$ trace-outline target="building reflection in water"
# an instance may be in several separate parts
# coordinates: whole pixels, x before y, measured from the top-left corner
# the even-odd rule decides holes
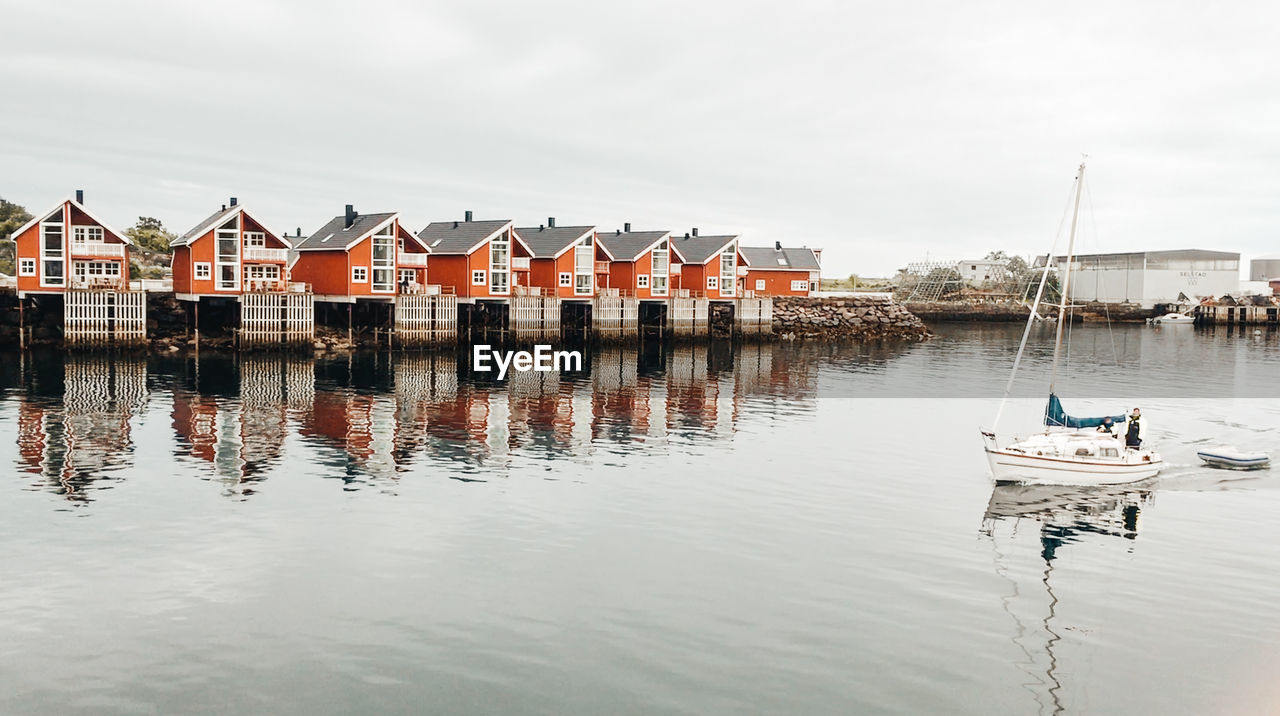
[[[72,501],[87,501],[92,488],[105,486],[98,483],[133,462],[132,419],[144,410],[147,399],[147,367],[144,360],[95,355],[79,355],[60,361],[29,360],[25,355],[21,357],[20,380],[25,389],[17,410],[19,470],[36,476],[57,493]]]
[[[819,366],[777,358],[785,347],[771,344],[658,346],[604,347],[589,353],[583,373],[532,372],[511,374],[504,382],[470,374],[457,352],[362,354],[320,359],[260,353],[140,358],[89,356],[24,363],[18,371],[18,452],[21,469],[42,476],[71,499],[83,499],[90,483],[133,461],[132,418],[146,409],[149,378],[158,394],[172,393],[167,419],[175,442],[162,450],[199,467],[200,477],[219,483],[227,496],[248,497],[284,462],[292,435],[317,449],[307,469],[340,479],[349,490],[371,483],[391,487],[399,474],[416,464],[455,479],[482,480],[500,473],[516,459],[589,459],[597,448],[609,453],[670,448],[668,436],[714,440],[730,439],[739,419],[752,409],[768,414],[774,401],[786,401],[788,409],[812,407]]]
[[[1011,592],[1002,598],[1002,607],[1014,622],[1015,632],[1012,641],[1025,657],[1020,666],[1036,681],[1031,685],[1040,712],[1057,714],[1066,711],[1062,693],[1063,685],[1057,647],[1063,635],[1057,621],[1059,602],[1052,578],[1054,563],[1065,546],[1092,538],[1115,538],[1131,542],[1137,539],[1142,511],[1152,500],[1152,482],[1127,485],[1089,488],[1051,486],[1003,485],[995,487],[984,515],[982,532],[992,540],[998,575],[1010,582]],[[1040,568],[1034,577],[1038,587],[1028,590],[1021,588],[1017,574],[1029,566],[1014,564],[1006,554],[1018,535],[1018,528],[1024,521],[1035,525],[1038,539]],[[1024,594],[1044,594],[1037,601],[1037,625],[1030,627],[1016,610]]]
[[[172,426],[178,440],[178,452],[212,464],[211,476],[222,482],[228,495],[253,495],[255,483],[265,478],[270,469],[283,462],[285,442],[289,434],[290,411],[309,410],[314,400],[314,363],[309,360],[266,354],[247,354],[243,356],[206,356],[186,359],[173,389]]]

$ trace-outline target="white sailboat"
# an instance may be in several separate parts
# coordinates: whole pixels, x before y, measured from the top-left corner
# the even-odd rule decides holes
[[[1062,281],[1048,402],[1045,413],[1043,432],[1014,440],[1002,447],[997,441],[995,430],[1004,406],[1002,401],[991,431],[982,431],[984,447],[993,477],[998,482],[1058,485],[1110,485],[1139,481],[1156,476],[1164,465],[1161,456],[1149,448],[1129,449],[1117,436],[1096,430],[1105,418],[1078,418],[1067,415],[1055,393],[1057,370],[1070,291],[1070,282],[1085,166],[1082,162],[1077,176],[1065,271]],[[1017,373],[1034,318],[1029,318],[1005,392],[1007,400]],[[1031,314],[1035,316],[1042,297],[1051,262],[1051,254],[1046,262]],[[1124,426],[1124,415],[1112,417],[1118,425]]]

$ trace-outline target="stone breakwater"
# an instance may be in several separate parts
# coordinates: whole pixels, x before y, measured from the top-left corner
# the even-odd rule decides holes
[[[1015,302],[985,302],[941,301],[937,302],[911,302],[905,305],[910,311],[928,323],[955,322],[1025,322],[1029,314],[1029,306]],[[1075,308],[1071,314],[1071,321],[1076,322],[1111,321],[1116,322],[1144,322],[1149,318],[1179,309],[1175,306],[1159,305],[1153,308],[1145,308],[1136,304],[1107,304],[1091,302]],[[1056,315],[1057,305],[1041,305],[1041,315]]]
[[[775,336],[784,340],[811,337],[833,338],[844,337],[867,339],[888,338],[892,339],[923,340],[931,335],[924,323],[902,305],[888,298],[875,297],[819,298],[779,297],[773,299],[773,331]]]

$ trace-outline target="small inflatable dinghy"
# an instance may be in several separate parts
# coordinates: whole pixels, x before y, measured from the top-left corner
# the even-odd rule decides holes
[[[1245,451],[1231,446],[1216,446],[1202,449],[1197,452],[1198,457],[1205,462],[1213,466],[1248,469],[1268,467],[1270,463],[1270,457],[1266,453]]]

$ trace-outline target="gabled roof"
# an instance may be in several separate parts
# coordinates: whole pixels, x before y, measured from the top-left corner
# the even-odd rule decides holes
[[[723,236],[693,236],[673,240],[672,246],[683,263],[694,264],[704,264],[721,253],[731,243],[737,239],[738,235],[725,235]]]
[[[418,236],[421,242],[426,245],[432,254],[453,255],[468,255],[506,229],[512,228],[513,238],[532,253],[528,245],[514,229],[512,220],[486,220],[484,221],[455,221],[433,222],[419,232]]]
[[[608,233],[602,232],[598,234],[598,241],[612,260],[629,262],[634,261],[651,249],[662,240],[670,236],[670,231],[645,231],[643,232],[622,232]]]
[[[309,237],[298,243],[294,248],[299,251],[334,250],[347,250],[358,243],[397,216],[396,212],[357,215],[350,228],[345,226],[346,220],[345,214],[336,216]]]
[[[570,226],[558,227],[539,227],[517,228],[516,230],[530,251],[532,258],[558,258],[580,240],[596,230],[596,226]]]
[[[780,250],[768,247],[740,247],[739,251],[748,267],[763,270],[797,270],[816,271],[820,270],[820,264],[816,255],[812,249],[806,247],[802,248],[794,248],[784,247]]]
[[[70,195],[57,203],[58,209],[68,203],[88,216],[127,245],[133,245],[133,241],[126,235],[112,228]],[[52,213],[52,209],[36,215],[28,222],[12,232],[8,238],[13,241],[19,235],[25,232]]]
[[[228,206],[215,212],[190,230],[171,242],[170,246],[187,246],[192,241],[202,236],[216,227],[221,225],[231,218],[239,213],[247,214],[243,205]],[[280,236],[271,231],[261,222],[253,219],[263,230],[267,234],[274,239],[283,243],[286,248],[294,248],[287,236]]]

